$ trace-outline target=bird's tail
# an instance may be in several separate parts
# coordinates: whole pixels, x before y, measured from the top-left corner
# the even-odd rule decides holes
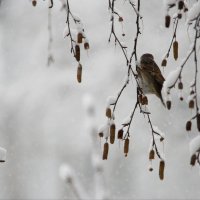
[[[161,92],[158,94],[157,95],[160,99],[164,107],[166,107],[165,103],[162,96],[162,93]]]

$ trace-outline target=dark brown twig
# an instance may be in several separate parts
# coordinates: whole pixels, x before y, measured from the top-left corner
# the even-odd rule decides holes
[[[170,44],[169,48],[166,54],[165,58],[168,58],[169,56],[169,54],[171,50],[173,43],[174,40],[176,40],[176,34],[178,26],[178,23],[179,21],[177,16],[174,21],[175,26],[173,27],[175,27],[174,30],[172,38]]]
[[[49,0],[50,2],[49,8],[53,8],[53,4],[54,6],[53,0]]]
[[[109,38],[108,42],[109,41],[110,43],[112,35],[114,38],[115,44],[118,44],[121,49],[126,61],[126,65],[128,66],[127,79],[120,90],[117,97],[113,107],[113,116],[118,102],[123,92],[127,86],[129,82],[130,72],[134,77],[136,82],[137,88],[137,100],[135,104],[135,106],[130,116],[130,120],[127,124],[123,124],[123,128],[128,127],[125,135],[124,138],[125,139],[130,136],[130,133],[129,133],[133,118],[136,110],[139,105],[140,111],[142,114],[147,115],[150,126],[152,133],[152,135],[153,145],[159,158],[161,159],[161,157],[156,144],[154,134],[156,134],[160,136],[160,134],[155,131],[152,124],[150,117],[150,113],[148,112],[143,111],[139,102],[139,95],[143,95],[142,89],[140,88],[139,83],[137,78],[137,74],[135,74],[131,66],[132,60],[134,56],[135,61],[137,61],[137,47],[139,34],[141,34],[140,29],[140,23],[139,23],[142,18],[139,13],[140,11],[140,0],[138,0],[137,5],[137,10],[134,5],[130,0],[130,4],[133,8],[136,14],[136,35],[134,39],[134,43],[133,50],[131,54],[130,58],[128,58],[127,51],[127,47],[122,44],[119,39],[115,31],[115,15],[120,16],[115,10],[115,0],[109,0],[109,8],[111,11],[111,30]]]

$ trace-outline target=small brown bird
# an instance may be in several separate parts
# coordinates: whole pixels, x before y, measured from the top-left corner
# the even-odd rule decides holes
[[[160,99],[164,106],[165,105],[163,100],[161,92],[163,85],[163,83],[165,80],[157,64],[155,63],[154,58],[152,54],[146,53],[141,56],[139,66],[136,67],[136,68],[138,75],[139,81],[139,85],[141,88],[144,94],[155,94],[159,99],[160,97]]]

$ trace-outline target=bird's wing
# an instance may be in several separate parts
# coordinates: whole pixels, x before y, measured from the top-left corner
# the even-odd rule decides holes
[[[165,78],[163,77],[161,72],[157,64],[153,61],[150,63],[146,63],[143,65],[142,66],[143,69],[147,72],[153,77],[154,77],[154,78],[158,83],[163,84],[163,83],[165,80]]]

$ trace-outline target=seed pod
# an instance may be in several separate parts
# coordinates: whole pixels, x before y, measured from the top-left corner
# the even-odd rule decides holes
[[[182,17],[182,13],[178,13],[178,19],[181,19]]]
[[[194,90],[191,90],[190,95],[193,95],[195,93]]]
[[[80,61],[80,49],[79,45],[75,45],[75,57],[77,61]]]
[[[37,5],[37,1],[36,0],[32,0],[32,5],[35,6]]]
[[[123,38],[125,35],[125,33],[122,33]]]
[[[199,132],[200,130],[200,113],[198,113],[196,118],[197,120],[197,128]]]
[[[143,96],[142,99],[142,105],[148,105],[148,100],[147,96]]]
[[[129,149],[129,140],[130,139],[126,138],[124,144],[124,150],[125,156],[127,156]]]
[[[149,167],[149,171],[152,172],[153,170],[153,168],[151,167]]]
[[[184,6],[184,2],[182,0],[178,2],[178,9],[181,10],[182,10]]]
[[[162,142],[164,139],[165,138],[161,136],[160,138],[160,142]]]
[[[194,166],[196,162],[196,157],[197,159],[196,154],[193,154],[191,157],[190,161],[190,165]]]
[[[77,70],[77,80],[80,84],[81,83],[82,77],[82,66],[83,65],[79,64]]]
[[[194,100],[190,100],[189,103],[189,108],[193,109],[194,107]]]
[[[77,35],[77,41],[78,43],[82,43],[83,36],[81,32],[80,31]]]
[[[86,42],[84,44],[84,49],[87,50],[89,49],[89,44],[90,43]]]
[[[183,97],[181,95],[180,100],[181,101],[183,101]]]
[[[155,158],[155,153],[153,149],[151,149],[151,151],[149,153],[149,160],[151,160]]]
[[[106,108],[106,116],[109,118],[111,118],[111,113],[112,113],[110,108]]]
[[[111,124],[110,129],[110,143],[113,144],[115,140],[115,131],[116,127],[115,129],[115,124]]]
[[[122,22],[123,20],[123,18],[121,16],[118,18],[119,22]]]
[[[99,138],[100,136],[101,138],[104,136],[103,132],[100,132],[99,134]]]
[[[186,131],[191,131],[192,122],[191,121],[187,121],[186,126]]]
[[[107,160],[108,157],[109,145],[106,141],[106,143],[104,143],[103,154],[103,160]]]
[[[165,163],[162,159],[160,162],[159,169],[159,176],[162,181],[164,178],[164,173]]]
[[[182,90],[183,88],[183,83],[180,81],[178,84],[178,89]]]
[[[187,12],[188,10],[188,8],[186,7],[184,7],[184,12]]]
[[[165,18],[165,27],[168,28],[169,28],[171,19],[172,18],[168,15],[166,15]]]
[[[174,41],[173,46],[173,51],[174,59],[177,60],[178,56],[178,42],[176,41]]]
[[[171,101],[169,99],[166,103],[168,111],[169,110],[171,109]]]
[[[163,65],[163,67],[167,65],[167,60],[165,59],[163,59],[161,65],[162,67]]]
[[[118,139],[123,139],[123,129],[120,129],[118,132]]]

